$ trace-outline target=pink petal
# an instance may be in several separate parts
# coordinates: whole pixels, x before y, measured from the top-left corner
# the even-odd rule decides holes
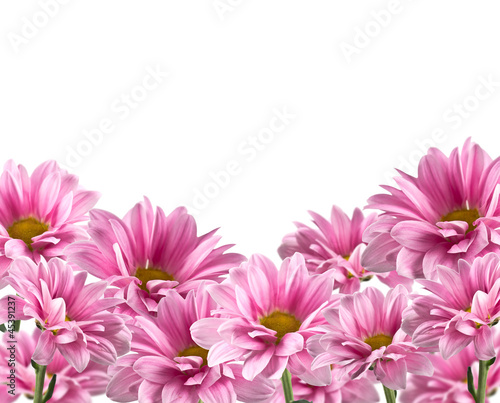
[[[391,236],[404,247],[421,252],[426,252],[438,243],[442,241],[442,238],[438,232],[437,228],[433,225],[427,222],[419,221],[402,221],[395,225],[391,232]]]
[[[472,340],[472,338],[457,331],[449,330],[451,331],[447,331],[439,341],[439,346],[440,352],[444,359],[446,360],[453,356],[465,348]]]
[[[236,394],[232,385],[227,379],[222,379],[207,388],[201,387],[199,393],[200,400],[201,400],[205,403],[232,403],[236,401]]]
[[[496,356],[495,348],[493,341],[493,331],[488,325],[483,325],[474,339],[474,344],[476,357],[480,360],[484,361],[489,360]]]
[[[260,373],[264,370],[273,356],[275,350],[274,346],[270,346],[269,348],[263,351],[254,352],[250,356],[245,359],[243,366],[243,371],[242,373],[244,378],[251,381]]]
[[[406,389],[407,367],[404,359],[399,360],[379,360],[376,364],[374,372],[380,382],[389,389],[396,390]]]
[[[211,367],[226,362],[232,361],[240,358],[242,354],[242,350],[238,348],[235,348],[229,345],[225,341],[220,341],[211,347],[207,358],[208,360],[208,365]]]
[[[55,336],[49,331],[43,331],[39,339],[36,347],[32,357],[33,360],[40,365],[47,365],[51,363],[53,359],[56,349],[56,345],[54,342]]]

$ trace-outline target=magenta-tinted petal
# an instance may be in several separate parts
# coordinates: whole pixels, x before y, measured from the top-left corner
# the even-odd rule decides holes
[[[465,348],[472,340],[472,338],[457,331],[447,331],[439,341],[439,346],[440,352],[444,359],[447,359],[453,356]]]
[[[40,337],[33,355],[32,359],[40,365],[47,365],[51,363],[55,353],[56,349],[56,345],[54,341],[55,337],[50,331],[44,331]]]
[[[244,378],[242,374],[242,366],[239,364],[229,364],[234,376],[234,380],[232,380],[233,387],[236,393],[238,400],[243,402],[254,403],[264,402],[271,397],[275,390],[275,385],[273,381],[262,376],[258,375],[253,381],[249,381]]]
[[[242,353],[241,348],[235,348],[229,345],[224,341],[220,341],[212,346],[209,351],[208,358],[208,363],[211,367],[222,363],[232,361],[237,359],[241,357]]]
[[[402,246],[416,251],[425,252],[435,246],[435,244],[441,242],[441,237],[434,225],[423,221],[402,221],[394,226],[391,232],[391,236]]]
[[[232,403],[236,401],[236,394],[232,385],[228,380],[221,380],[206,388],[201,388],[199,392],[199,396],[202,401],[208,403]]]
[[[398,390],[405,389],[406,387],[407,368],[406,363],[404,359],[398,360],[381,360],[377,362],[374,373],[383,385],[390,389],[394,390]]]
[[[289,333],[285,334],[276,348],[275,353],[278,356],[289,356],[298,352],[302,351],[304,347],[304,337],[300,334],[296,332],[292,332],[294,333]]]
[[[274,352],[274,347],[270,347],[263,351],[253,352],[250,356],[245,359],[243,366],[243,371],[242,373],[244,378],[251,381],[259,374],[264,370],[273,356]]]
[[[489,326],[485,325],[480,328],[478,333],[474,339],[474,344],[476,357],[480,360],[486,361],[491,359],[496,356],[495,348],[493,341],[493,330]]]
[[[428,376],[432,376],[434,369],[432,364],[428,357],[424,354],[420,353],[416,353],[412,354],[407,354],[404,359],[405,360],[408,372],[417,375]]]
[[[218,332],[219,327],[224,323],[224,319],[214,318],[203,318],[191,325],[190,329],[191,335],[194,341],[200,346],[206,349],[210,349],[214,344],[221,341],[221,337]]]

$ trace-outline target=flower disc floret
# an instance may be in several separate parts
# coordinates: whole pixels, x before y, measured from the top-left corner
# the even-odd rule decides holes
[[[275,311],[270,314],[260,319],[260,323],[267,328],[276,331],[276,335],[277,339],[276,344],[278,344],[284,336],[286,334],[298,331],[300,328],[301,322],[293,315],[279,311]]]

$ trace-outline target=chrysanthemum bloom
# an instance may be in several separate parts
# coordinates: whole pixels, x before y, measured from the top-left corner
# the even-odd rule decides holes
[[[35,318],[38,327],[44,330],[39,339],[32,359],[40,365],[49,365],[52,361],[57,349],[78,372],[83,372],[90,360],[103,365],[114,364],[117,357],[129,351],[131,336],[121,315],[111,313],[107,310],[124,301],[113,298],[102,298],[108,284],[102,281],[86,285],[87,272],[80,272],[75,274],[71,267],[59,258],[53,258],[47,263],[44,259],[37,265],[28,258],[22,257],[15,260],[11,265],[10,276],[3,280],[11,285],[19,296],[5,296],[0,302],[0,323],[4,323],[8,317],[9,307],[15,299],[16,320]]]
[[[344,377],[341,381],[336,380],[336,368],[332,369],[332,384],[325,386],[316,386],[308,384],[303,381],[298,377],[292,376],[292,383],[294,399],[317,403],[372,403],[380,401],[379,396],[374,384],[375,379],[371,372],[365,374],[367,375],[354,380]],[[267,403],[284,403],[283,388],[278,387],[275,394]]]
[[[475,355],[473,346],[470,345],[456,355],[446,360],[437,354],[429,354],[428,356],[434,367],[434,373],[432,377],[416,375],[410,375],[408,379],[408,388],[400,394],[399,400],[403,403],[417,403],[438,402],[455,403],[453,402],[468,403],[476,403],[467,389],[467,375],[468,367],[471,367],[475,384],[477,390],[478,370],[479,362]],[[497,362],[489,368],[486,387],[486,402],[489,402],[488,398],[494,395],[500,385],[500,363]],[[498,355],[500,352],[500,332],[495,337],[495,349]]]
[[[89,238],[84,230],[76,224],[87,219],[86,214],[95,204],[99,197],[99,192],[85,191],[79,187],[77,176],[69,174],[60,168],[55,161],[48,161],[38,166],[30,177],[23,165],[17,165],[11,160],[5,164],[3,173],[0,177],[0,277],[5,276],[12,259],[21,256],[28,256],[38,264],[41,255],[48,259],[52,257],[62,257],[64,248],[73,242]]]
[[[416,347],[412,345],[410,337],[401,330],[402,314],[408,303],[407,291],[402,285],[398,285],[385,296],[377,289],[370,287],[353,295],[346,295],[342,297],[338,308],[330,308],[322,311],[329,323],[328,332],[324,335],[313,336],[309,341],[307,347],[309,351],[315,358],[312,365],[312,369],[328,367],[334,363],[338,368],[338,378],[348,375],[352,380],[357,378],[372,367],[377,380],[390,389],[397,390],[406,388],[407,372],[428,376],[432,375],[432,365],[423,353],[417,351]]]
[[[366,281],[371,279],[374,273],[365,270],[361,265],[361,255],[366,246],[362,241],[362,235],[365,229],[377,219],[375,212],[365,218],[360,209],[356,208],[351,219],[338,206],[332,206],[330,221],[316,213],[309,212],[317,229],[309,227],[296,221],[297,231],[285,236],[278,251],[281,258],[291,257],[295,252],[302,253],[306,261],[306,265],[311,273],[321,273],[334,268],[335,289],[339,288],[339,292],[349,294],[356,292],[360,289],[360,281]],[[408,278],[400,276],[395,272],[376,274],[380,281],[392,287],[400,283],[411,289],[413,281]]]
[[[158,302],[167,290],[175,287],[176,291],[185,296],[189,290],[196,289],[202,281],[222,282],[221,276],[244,260],[244,256],[233,253],[223,253],[233,245],[226,245],[215,248],[221,237],[214,235],[215,230],[198,237],[195,219],[181,206],[166,217],[161,207],[156,209],[156,215],[149,199],[135,205],[122,220],[107,211],[95,210],[90,211],[89,233],[93,241],[78,242],[66,249],[68,259],[98,278],[106,280],[111,284],[120,288],[118,296],[125,298],[131,308],[142,314],[155,311]]]
[[[419,163],[417,179],[402,172],[395,180],[400,189],[389,186],[381,186],[391,194],[378,194],[370,198],[368,207],[383,210],[383,218],[370,226],[365,232],[364,240],[368,245],[361,259],[363,266],[372,271],[383,272],[397,269],[399,274],[414,278],[435,278],[435,269],[438,264],[455,267],[460,258],[471,262],[476,256],[499,250],[500,234],[498,230],[500,218],[499,194],[500,190],[500,159],[492,160],[481,148],[467,139],[461,153],[455,148],[448,158],[439,149],[431,148]]]
[[[204,288],[202,283],[198,289],[189,292],[185,299],[173,290],[166,291],[166,296],[158,303],[157,317],[138,317],[135,325],[129,325],[133,332],[132,349],[133,353],[120,358],[115,366],[109,369],[112,379],[107,390],[107,396],[115,401],[126,402],[137,400],[150,403],[156,402],[169,403],[183,402],[196,403],[201,399],[205,403],[234,403],[236,399],[246,402],[262,402],[274,393],[274,383],[260,376],[254,383],[246,381],[241,374],[241,364],[221,364],[211,367],[207,365],[207,351],[194,342],[190,334],[190,326],[199,319],[209,317],[216,305]]]
[[[208,291],[221,307],[217,312],[221,317],[203,319],[194,324],[191,330],[193,338],[197,344],[208,350],[208,366],[215,366],[221,363],[241,359],[243,363],[243,376],[251,381],[260,373],[270,379],[280,379],[286,367],[292,373],[312,383],[323,385],[330,383],[331,375],[329,368],[311,372],[310,365],[312,359],[305,348],[305,343],[310,336],[317,333],[313,328],[326,322],[320,311],[332,300],[333,278],[329,272],[317,275],[309,275],[303,256],[298,253],[291,258],[285,259],[279,271],[270,260],[260,255],[253,255],[248,262],[242,263],[240,267],[231,269],[228,278],[222,284],[207,286]]]
[[[403,329],[412,336],[413,343],[418,346],[427,347],[438,347],[443,358],[447,359],[457,353],[470,343],[474,343],[477,358],[481,360],[489,360],[495,356],[493,344],[493,331],[491,327],[497,323],[500,316],[500,257],[493,252],[481,258],[477,258],[473,261],[472,265],[462,259],[458,263],[458,271],[441,265],[436,268],[438,281],[428,280],[418,280],[432,295],[415,295],[412,306],[404,313]]]
[[[35,371],[31,364],[31,359],[42,331],[36,328],[32,334],[23,331],[14,334],[12,339],[9,332],[3,335],[3,341],[0,345],[0,372],[5,375],[0,386],[0,395],[3,401],[14,401],[22,395],[33,399],[36,382]],[[47,367],[47,374],[44,385],[44,392],[48,388],[50,380],[55,373],[57,378],[51,402],[70,403],[91,403],[91,396],[103,394],[110,379],[107,373],[108,367],[92,362],[80,373],[70,366],[61,354],[56,351],[53,360]],[[7,377],[11,369],[15,370],[14,379],[11,383],[15,386],[10,387],[10,381]],[[11,390],[15,395],[6,393]]]

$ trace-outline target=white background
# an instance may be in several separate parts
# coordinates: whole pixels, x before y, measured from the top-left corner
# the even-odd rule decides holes
[[[219,227],[225,243],[237,243],[235,250],[245,254],[264,253],[279,262],[276,250],[283,235],[294,229],[293,220],[308,222],[308,208],[327,216],[333,203],[351,213],[394,174],[393,166],[415,174],[417,159],[429,145],[437,145],[447,153],[470,136],[494,157],[500,155],[500,30],[498,1],[300,1],[280,0],[271,1],[229,0],[179,1],[75,0],[47,9],[48,1],[16,1],[0,2],[0,103],[1,163],[11,158],[31,169],[46,159],[55,159],[79,175],[83,186],[104,193],[98,205],[121,216],[145,195],[168,212],[179,205],[187,205],[196,216],[201,233]],[[268,131],[276,109],[295,115],[280,133]],[[90,142],[84,133],[107,124],[113,128]],[[224,170],[233,165],[230,178],[217,186],[211,176]],[[196,192],[209,194],[202,207],[194,210]],[[155,82],[146,76],[156,69],[169,74]],[[131,96],[135,107],[124,107],[123,98]],[[146,79],[149,90],[139,88]]]

